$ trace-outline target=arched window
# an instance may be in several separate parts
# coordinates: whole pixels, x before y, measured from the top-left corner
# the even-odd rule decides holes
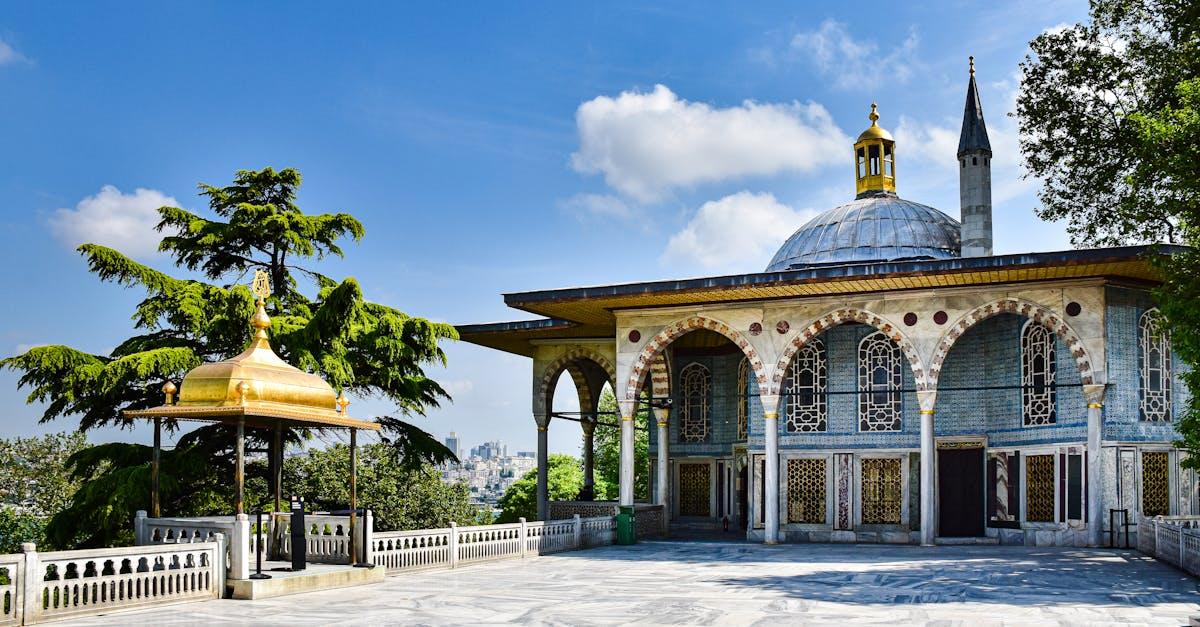
[[[898,431],[902,429],[901,405],[901,392],[903,377],[903,362],[900,347],[883,333],[877,331],[865,337],[860,343],[858,353],[859,413],[860,431]]]
[[[1141,316],[1139,323],[1139,341],[1140,407],[1143,420],[1168,422],[1172,421],[1171,386],[1172,380],[1170,340],[1162,319],[1161,313],[1156,309],[1150,309]]]
[[[692,363],[685,367],[680,374],[680,386],[682,401],[680,427],[680,439],[684,442],[705,442],[708,437],[708,428],[711,403],[711,372],[699,363]]]
[[[1021,334],[1021,360],[1023,415],[1023,425],[1028,426],[1038,426],[1056,423],[1056,402],[1055,373],[1056,369],[1055,336],[1049,329],[1031,320],[1026,322]]]
[[[749,382],[750,372],[749,363],[747,358],[743,358],[739,365],[737,374],[738,378],[737,393],[738,402],[737,421],[737,440],[746,440],[748,436],[748,418],[750,411],[750,397],[749,393],[750,387]]]
[[[825,347],[820,340],[814,338],[804,345],[795,355],[784,383],[784,401],[786,420],[786,428],[788,432],[827,432],[826,396],[825,396],[827,373]]]

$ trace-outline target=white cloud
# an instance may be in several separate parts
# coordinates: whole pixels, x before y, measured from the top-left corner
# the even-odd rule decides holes
[[[581,193],[573,196],[561,202],[560,206],[581,218],[617,219],[622,220],[633,218],[634,214],[626,202],[616,196],[586,193]]]
[[[616,97],[600,96],[581,104],[575,115],[581,146],[572,156],[573,169],[584,174],[603,174],[608,185],[621,193],[645,203],[661,200],[673,190],[703,183],[774,174],[786,171],[810,171],[819,167],[842,162],[849,138],[838,128],[823,105],[812,103],[771,104],[748,101],[725,109],[681,99],[665,85],[656,85],[652,92],[625,91]]]
[[[698,266],[706,271],[752,272],[761,270],[784,241],[798,228],[816,214],[812,210],[799,211],[781,203],[770,193],[754,193],[742,191],[701,205],[691,220],[682,230],[671,237],[662,256],[664,262],[680,265]]]
[[[460,380],[452,380],[444,382],[441,385],[452,397],[464,395],[470,392],[474,389],[474,383],[468,379],[464,379]]]
[[[131,194],[124,194],[113,185],[105,185],[96,195],[87,197],[80,201],[73,210],[66,208],[56,210],[49,220],[50,228],[57,238],[65,244],[72,247],[84,243],[96,243],[111,247],[133,256],[145,256],[154,253],[161,238],[153,229],[159,220],[158,208],[164,206],[178,206],[177,200],[157,190],[138,188]]]
[[[885,84],[891,81],[902,83],[909,81],[917,64],[916,52],[920,41],[915,31],[911,31],[902,43],[886,52],[881,52],[879,44],[870,40],[856,40],[842,23],[829,19],[823,22],[817,30],[795,34],[790,44],[791,53],[809,62],[838,89],[861,89],[865,86]]]
[[[28,58],[16,50],[9,44],[0,39],[0,66],[20,64],[26,64],[32,62]]]

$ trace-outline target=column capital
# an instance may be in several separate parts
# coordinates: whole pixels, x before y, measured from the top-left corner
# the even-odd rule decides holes
[[[778,411],[770,411],[768,412],[764,412],[764,420],[778,420]]]
[[[593,436],[597,422],[596,416],[588,417],[581,417],[580,424],[584,435],[589,436]]]
[[[759,398],[763,408],[764,414],[772,414],[777,415],[780,401],[780,396],[776,394],[761,394]]]
[[[539,431],[543,431],[547,430],[549,424],[551,419],[550,415],[544,414],[535,413],[533,416],[534,419]]]
[[[937,395],[937,390],[925,390],[916,392],[918,398],[920,409],[922,414],[933,414],[936,403]]]
[[[1083,393],[1089,408],[1099,408],[1103,406],[1106,393],[1106,385],[1102,384],[1088,384],[1083,386]]]
[[[653,409],[656,420],[660,423],[668,423],[670,414],[670,408],[664,407],[657,407]]]
[[[637,404],[635,400],[626,399],[618,401],[619,411],[623,419],[627,416],[632,416],[635,412]]]

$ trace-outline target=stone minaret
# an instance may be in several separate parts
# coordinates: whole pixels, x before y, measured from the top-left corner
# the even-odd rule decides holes
[[[975,78],[974,58],[970,56],[970,75],[957,154],[959,163],[960,185],[961,257],[991,256],[993,252],[991,183],[990,162],[992,155]]]

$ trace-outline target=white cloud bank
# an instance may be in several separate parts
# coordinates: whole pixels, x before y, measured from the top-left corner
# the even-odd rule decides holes
[[[0,39],[0,66],[22,64],[26,64],[32,62],[28,58],[16,50],[6,42]]]
[[[830,19],[824,21],[816,30],[797,33],[790,42],[790,54],[810,62],[824,78],[830,80],[838,89],[860,89],[867,85],[876,85],[891,82],[905,83],[912,77],[914,69],[919,65],[916,54],[920,41],[915,31],[910,31],[904,41],[887,52],[881,52],[879,44],[874,41],[855,39],[842,23]]]
[[[603,174],[608,185],[619,192],[646,204],[664,199],[672,190],[704,183],[775,174],[786,171],[810,171],[826,165],[843,163],[849,139],[836,125],[827,110],[818,103],[771,104],[748,101],[725,109],[682,99],[661,83],[650,92],[626,91],[616,97],[600,96],[581,104],[575,114],[581,148],[571,156],[574,169],[583,174]]]
[[[703,204],[685,227],[670,238],[662,257],[664,263],[678,266],[697,267],[706,271],[750,272],[762,270],[781,244],[798,228],[814,216],[816,212],[809,210],[799,211],[779,202],[773,194],[742,191],[723,198]]]
[[[159,219],[157,209],[163,206],[178,206],[176,199],[157,190],[138,188],[131,194],[123,194],[116,186],[106,185],[95,195],[84,198],[72,209],[64,208],[56,210],[49,220],[50,227],[55,236],[66,245],[73,247],[83,243],[95,243],[111,247],[131,256],[142,257],[155,253],[161,236],[153,230]]]

